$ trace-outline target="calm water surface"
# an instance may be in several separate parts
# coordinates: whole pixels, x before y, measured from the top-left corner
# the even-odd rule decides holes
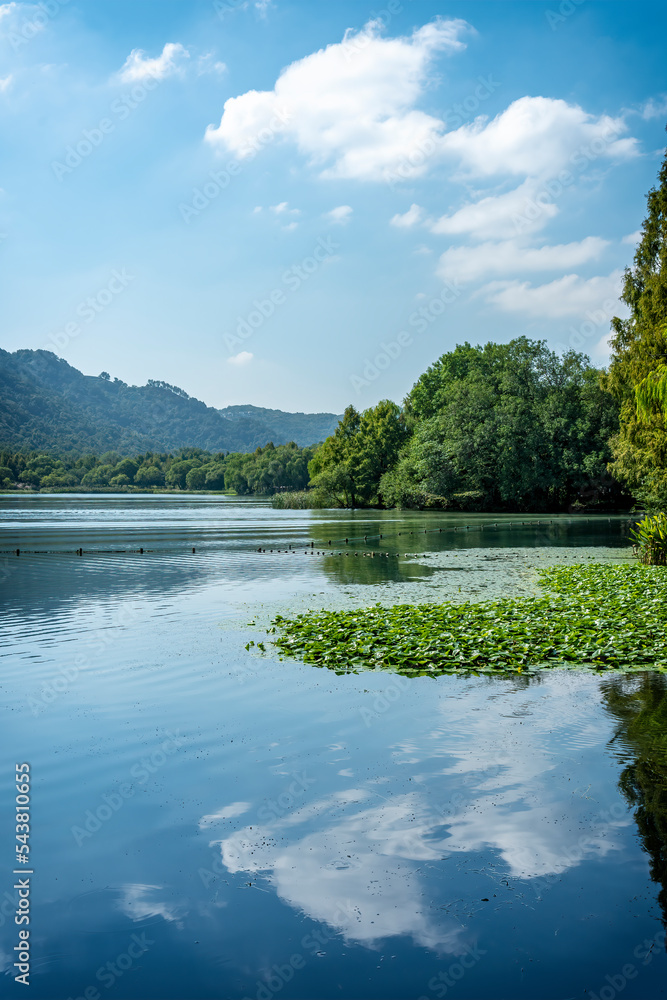
[[[502,526],[508,519],[466,515],[276,511],[262,503],[223,498],[0,497],[1,660],[2,722],[0,948],[7,997],[174,1000],[217,998],[591,998],[667,996],[664,933],[667,871],[667,696],[662,675],[602,675],[552,670],[532,679],[455,677],[403,679],[384,673],[341,676],[244,647],[265,637],[253,623],[260,605],[312,597],[312,606],[351,585],[427,576],[432,570],[398,559],[347,560],[304,555],[341,539],[402,552],[506,546],[624,545],[622,519]],[[33,774],[32,815],[31,986],[14,983],[14,764],[29,761]],[[423,534],[423,529],[458,525],[462,531]],[[500,527],[479,532],[474,525],[496,520]]]

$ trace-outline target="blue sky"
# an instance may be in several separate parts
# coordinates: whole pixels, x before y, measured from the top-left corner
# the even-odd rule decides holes
[[[2,348],[48,348],[90,375],[106,370],[132,384],[162,378],[215,406],[243,403],[308,411],[370,406],[383,397],[400,401],[426,366],[458,342],[503,341],[524,333],[559,350],[574,346],[604,365],[610,316],[623,313],[616,299],[666,144],[667,73],[664,55],[667,9],[662,2],[453,2],[394,0],[389,4],[290,2],[283,0],[43,0],[39,3],[0,3],[0,288]]]

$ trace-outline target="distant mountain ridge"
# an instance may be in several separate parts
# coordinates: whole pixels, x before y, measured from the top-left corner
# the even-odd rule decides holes
[[[112,450],[124,456],[149,451],[167,452],[186,447],[199,447],[212,452],[229,451],[249,452],[272,441],[277,445],[293,440],[301,447],[317,443],[332,433],[340,417],[329,413],[291,413],[249,405],[215,409],[174,386],[152,380],[145,386],[130,386],[116,378],[85,375],[51,352],[40,350],[21,350],[11,353],[0,349],[0,446],[33,449],[71,454],[100,453]]]

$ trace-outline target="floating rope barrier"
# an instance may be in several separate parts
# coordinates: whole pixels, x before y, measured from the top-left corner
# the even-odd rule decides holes
[[[507,528],[511,530],[513,525],[528,526],[543,526],[558,523],[589,523],[593,521],[599,523],[603,518],[571,518],[564,522],[554,518],[531,521],[493,522],[476,525],[461,525],[432,528],[404,530],[396,532],[397,537],[434,534],[435,533],[482,530],[491,528],[502,529]],[[386,528],[384,533],[368,534],[357,537],[346,537],[327,541],[327,547],[333,546],[338,547],[362,542],[366,543],[372,539],[384,540],[386,535]],[[289,542],[287,550],[269,548],[269,552],[296,551],[301,549],[301,544]],[[268,550],[260,545],[256,552],[264,553]],[[639,520],[641,515],[636,517],[628,516],[627,521]],[[315,542],[306,543],[312,552]],[[612,518],[607,516],[607,523],[612,524]],[[318,550],[317,554],[327,554],[326,550],[321,552]],[[308,554],[307,549],[303,554]]]
[[[333,548],[349,547],[358,543],[367,543],[373,540],[384,541],[393,534],[397,537],[422,536],[433,534],[479,531],[490,529],[511,529],[515,526],[534,527],[557,524],[590,523],[600,523],[604,518],[581,517],[562,521],[557,518],[503,522],[495,522],[416,529],[387,532],[387,528],[381,533],[350,536],[327,540],[326,547],[315,550],[315,542],[288,543],[288,547],[284,548],[259,546],[255,551],[259,554],[297,554],[304,548],[304,555],[335,555]],[[162,548],[152,549],[143,547],[128,549],[84,549],[80,547],[73,549],[24,549],[18,548],[0,550],[0,555],[75,555],[79,556],[88,555],[181,554],[185,549]],[[401,554],[377,551],[363,552],[340,551],[336,555],[343,556],[350,555],[368,557],[397,557]],[[643,515],[627,515],[626,523],[640,520]],[[191,546],[191,553],[196,554],[196,546]],[[612,524],[612,517],[607,517],[607,523]]]

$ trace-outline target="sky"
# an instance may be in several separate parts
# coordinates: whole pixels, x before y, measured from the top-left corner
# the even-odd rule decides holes
[[[162,379],[217,407],[242,403],[306,412],[365,408],[386,397],[400,402],[427,366],[459,343],[507,342],[518,335],[543,340],[555,351],[582,350],[600,367],[608,361],[609,319],[627,314],[618,299],[624,268],[631,265],[650,190],[664,154],[667,115],[666,4],[585,0],[447,3],[416,0],[320,3],[305,0],[43,0],[37,3],[0,2],[0,347],[47,349],[89,375],[106,371],[132,385]]]

